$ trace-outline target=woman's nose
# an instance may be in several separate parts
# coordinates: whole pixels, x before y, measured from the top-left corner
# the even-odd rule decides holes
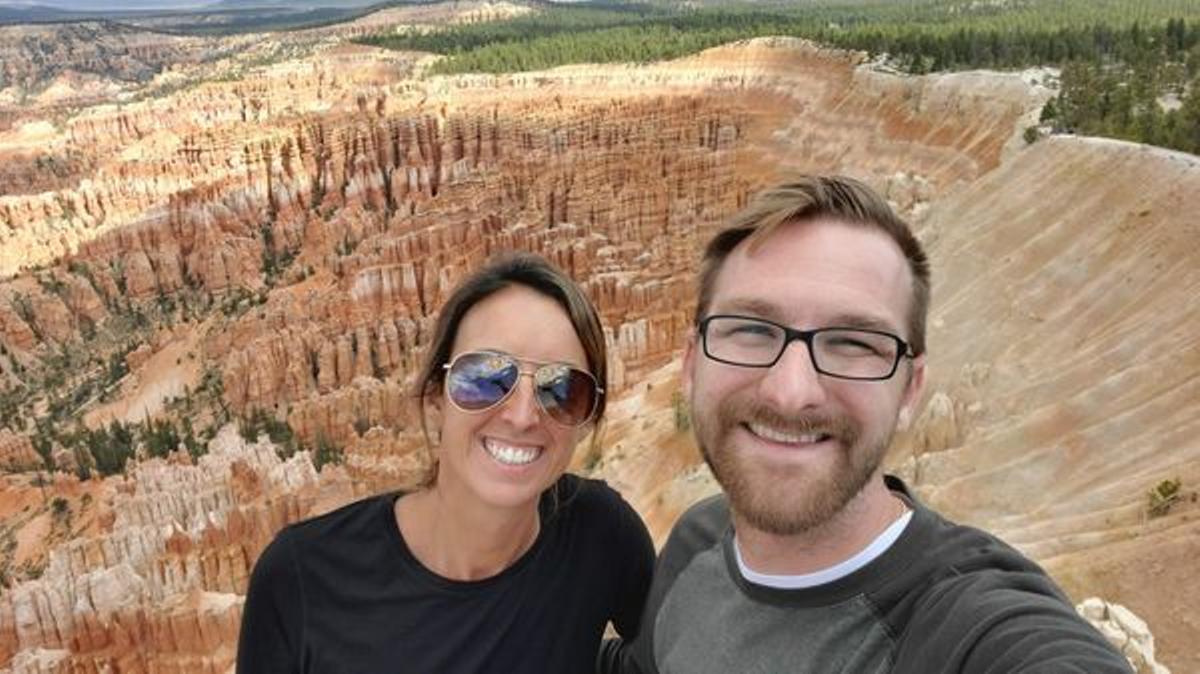
[[[527,428],[536,424],[540,421],[538,405],[535,394],[532,373],[522,372],[515,385],[515,389],[502,406],[500,413],[501,418],[516,428]]]

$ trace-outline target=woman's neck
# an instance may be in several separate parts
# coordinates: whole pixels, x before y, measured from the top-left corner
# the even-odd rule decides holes
[[[426,568],[447,579],[463,581],[479,580],[497,575],[517,561],[533,544],[541,528],[536,503],[527,509],[499,509],[480,504],[471,507],[469,499],[454,496],[436,484],[429,489],[406,495],[396,501],[394,511],[398,527],[412,553]]]

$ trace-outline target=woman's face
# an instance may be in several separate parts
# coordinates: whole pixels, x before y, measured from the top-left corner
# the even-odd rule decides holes
[[[438,405],[441,412],[441,441],[437,450],[439,461],[436,489],[452,492],[457,499],[469,499],[498,508],[534,507],[540,494],[562,475],[570,460],[575,443],[587,432],[587,426],[576,428],[564,426],[549,418],[534,399],[533,376],[520,376],[516,388],[500,404],[480,412],[465,412],[444,399],[444,389]],[[463,317],[452,347],[451,359],[464,352],[485,350],[503,352],[522,359],[521,372],[531,372],[539,362],[564,363],[588,372],[586,354],[566,313],[555,300],[522,285],[513,285],[496,292],[473,306]]]

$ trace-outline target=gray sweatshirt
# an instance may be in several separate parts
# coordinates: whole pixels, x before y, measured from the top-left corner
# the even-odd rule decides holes
[[[733,548],[733,534],[727,501],[718,495],[698,503],[681,517],[660,554],[638,637],[630,642],[606,641],[596,662],[599,674],[650,674],[913,673],[1132,673],[1129,663],[1099,633],[1077,615],[1059,588],[1037,565],[1000,540],[980,530],[951,523],[919,503],[899,479],[888,476],[887,485],[914,509],[913,517],[898,540],[878,558],[844,578],[810,589],[782,590],[751,584],[740,574]]]

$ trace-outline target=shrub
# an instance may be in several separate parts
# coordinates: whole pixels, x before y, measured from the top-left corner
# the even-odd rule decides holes
[[[1147,509],[1150,517],[1159,517],[1167,515],[1172,506],[1180,500],[1182,496],[1181,491],[1182,481],[1178,478],[1163,480],[1148,492],[1148,504]]]
[[[173,422],[167,419],[153,420],[147,422],[142,432],[142,441],[145,445],[148,453],[151,457],[164,458],[177,449],[181,441]]]
[[[11,305],[13,309],[21,319],[29,328],[34,335],[39,341],[43,339],[40,327],[36,324],[32,303],[28,295],[23,293],[19,293],[14,295],[11,301]]]
[[[45,275],[41,274],[35,275],[35,279],[47,293],[61,296],[65,288],[65,283],[52,271]]]
[[[278,420],[261,408],[255,408],[250,415],[239,420],[239,433],[246,442],[256,442],[260,434],[265,432],[272,443],[281,444],[289,442],[293,435],[291,429],[285,421]]]
[[[342,451],[331,443],[325,435],[319,434],[317,441],[317,447],[314,456],[314,466],[319,472],[325,465],[340,465],[343,459],[343,455]]]
[[[77,464],[75,475],[81,482],[89,480],[92,476],[92,457],[80,448],[75,448],[74,453]]]
[[[357,418],[353,425],[356,434],[360,437],[364,436],[372,427],[370,421],[364,418]]]
[[[685,432],[690,430],[690,411],[688,404],[681,391],[677,391],[672,394],[672,406],[674,417],[674,424],[677,432]]]
[[[39,426],[32,442],[34,448],[40,457],[44,467],[48,471],[53,471],[55,466],[52,454],[53,441],[49,432]]]
[[[107,429],[103,428],[93,431],[82,429],[76,431],[71,439],[66,440],[64,444],[83,444],[83,451],[76,447],[76,458],[79,465],[78,473],[81,480],[90,477],[93,462],[96,471],[105,476],[123,473],[128,459],[134,455],[134,442],[133,431],[119,421],[113,421]]]
[[[194,460],[207,453],[207,444],[196,437],[192,424],[190,419],[185,417],[182,421],[182,441],[190,457]]]

